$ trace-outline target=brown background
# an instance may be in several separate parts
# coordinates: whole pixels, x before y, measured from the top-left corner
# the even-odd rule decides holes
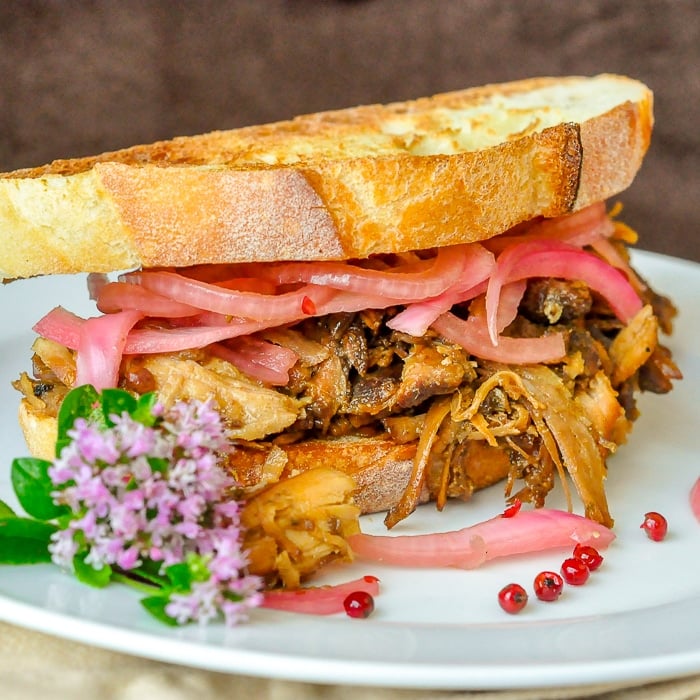
[[[700,261],[699,215],[696,211],[700,182],[700,2],[693,0],[399,0],[265,0],[169,2],[165,0],[83,2],[7,1],[0,3],[0,171],[41,164],[54,158],[83,155],[161,138],[290,117],[295,114],[362,103],[403,99],[488,82],[547,74],[622,72],[644,80],[655,90],[657,126],[651,151],[637,180],[624,198],[628,221],[640,230],[643,247]]]

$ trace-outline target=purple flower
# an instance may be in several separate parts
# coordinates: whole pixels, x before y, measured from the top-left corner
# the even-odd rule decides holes
[[[217,616],[221,612],[227,625],[232,626],[248,620],[250,610],[262,604],[263,597],[260,591],[260,583],[258,577],[248,576],[236,578],[235,585],[224,585],[213,576],[207,580],[194,582],[189,593],[173,593],[164,611],[180,624],[194,621],[205,624]]]
[[[221,604],[220,600],[221,592],[214,578],[204,582],[194,582],[191,592],[184,594],[175,593],[170,596],[170,601],[165,609],[166,613],[173,618],[180,624],[192,621],[198,621],[205,624],[216,617]]]
[[[246,558],[240,553],[240,549],[233,542],[228,546],[226,546],[226,540],[222,538],[220,541],[224,548],[216,550],[216,556],[213,557],[209,565],[210,570],[213,576],[223,581],[229,581],[234,580],[238,577],[239,573],[248,563]],[[234,538],[227,538],[231,540]]]
[[[119,452],[110,433],[101,431],[95,426],[89,424],[85,419],[79,418],[75,422],[72,430],[68,433],[82,458],[87,462],[103,462],[107,464],[114,464],[119,458]]]
[[[137,570],[145,560],[159,562],[163,573],[169,565],[197,560],[204,569],[195,576],[189,592],[171,593],[165,612],[179,622],[198,620],[203,623],[221,615],[228,625],[246,619],[249,610],[261,603],[261,579],[246,574],[247,557],[241,546],[239,504],[226,496],[234,482],[219,465],[219,455],[229,449],[221,418],[208,402],[178,403],[168,410],[159,405],[153,412],[158,419],[152,428],[136,421],[126,413],[111,417],[114,425],[103,430],[78,418],[69,434],[72,440],[49,470],[55,503],[68,505],[75,517],[52,537],[50,551],[54,562],[69,570],[77,554],[96,570],[108,565],[126,571]]]
[[[74,558],[78,551],[78,544],[74,537],[74,533],[72,529],[59,530],[51,535],[51,541],[48,548],[54,562],[59,566],[65,569],[72,568]]]
[[[127,503],[118,503],[112,508],[111,517],[111,526],[114,533],[119,537],[128,541],[135,541],[139,538],[139,533],[146,529],[147,519],[142,508],[130,508]],[[127,495],[131,496],[131,492]]]
[[[178,502],[176,506],[178,512],[185,520],[198,520],[203,514],[208,501],[201,495],[196,493],[187,496]]]
[[[118,557],[116,562],[119,567],[125,570],[131,570],[137,567],[141,562],[139,558],[140,554],[140,550],[137,546],[133,545],[132,546],[122,550],[118,553]]]

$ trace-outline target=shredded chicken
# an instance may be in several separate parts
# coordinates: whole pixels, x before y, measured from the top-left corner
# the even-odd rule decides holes
[[[551,328],[566,333],[567,356],[552,366],[502,366],[479,360],[429,330],[421,339],[389,330],[386,324],[396,309],[310,318],[292,328],[273,329],[260,334],[268,341],[291,349],[298,357],[286,386],[271,388],[245,376],[228,362],[203,350],[169,355],[125,358],[121,385],[137,393],[156,390],[165,403],[188,398],[213,399],[224,416],[234,448],[227,466],[239,483],[247,504],[243,513],[252,571],[292,588],[327,561],[351,557],[345,538],[357,530],[358,513],[388,509],[386,523],[390,528],[430,498],[442,509],[449,498],[469,499],[475,490],[505,480],[505,495],[542,506],[558,477],[571,505],[570,480],[588,516],[606,525],[613,524],[604,488],[607,456],[625,440],[637,413],[636,398],[639,389],[664,393],[681,374],[667,349],[657,341],[659,331],[668,332],[675,312],[670,302],[639,283],[645,306],[625,328],[579,283],[540,279],[530,281],[518,315],[505,334],[537,337]],[[38,340],[34,347],[34,379],[24,373],[14,384],[35,409],[53,417],[75,376],[74,354],[53,342]],[[392,482],[404,484],[390,503],[383,497],[390,468]]]
[[[212,399],[224,418],[229,436],[233,439],[255,440],[283,430],[295,422],[303,411],[302,403],[277,391],[268,388],[247,378],[227,361],[212,357],[200,362],[166,355],[147,357],[142,365],[153,377],[156,391],[165,405],[169,405],[178,400],[196,399],[205,400]]]
[[[351,477],[333,469],[319,468],[304,472],[271,485],[257,493],[248,500],[241,513],[241,522],[245,529],[244,548],[249,553],[249,569],[251,573],[263,576],[270,585],[280,584],[288,588],[297,588],[304,579],[332,560],[349,561],[353,556],[346,539],[360,531],[358,519],[361,510],[350,502],[355,483]]]
[[[649,358],[656,348],[658,340],[658,322],[650,305],[645,305],[627,326],[620,331],[612,342],[609,349],[609,355],[613,364],[612,383],[618,385],[632,376]]]
[[[449,398],[443,398],[433,402],[426,416],[424,426],[419,441],[412,471],[406,488],[399,502],[390,509],[384,521],[387,528],[391,528],[413,512],[418,504],[426,480],[427,470],[433,445],[436,440],[440,427],[450,412],[450,403]]]
[[[556,449],[547,448],[556,463],[559,457],[571,477],[584,504],[586,516],[609,527],[612,523],[604,487],[606,468],[591,421],[577,403],[571,400],[571,396],[563,382],[552,370],[544,366],[528,366],[514,368],[521,377],[529,395],[537,402],[533,407],[533,418],[540,418],[556,442]],[[540,433],[546,432],[539,426]]]

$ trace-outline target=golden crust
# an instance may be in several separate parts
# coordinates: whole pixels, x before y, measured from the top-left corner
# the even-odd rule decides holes
[[[398,502],[406,487],[412,472],[416,443],[399,444],[380,438],[351,437],[337,440],[311,440],[289,445],[283,449],[285,464],[279,478],[284,479],[312,469],[324,468],[329,465],[353,478],[356,487],[353,500],[363,514],[387,511]],[[54,458],[57,426],[56,419],[33,407],[26,399],[22,399],[19,409],[19,422],[30,452],[34,456],[49,460]],[[473,491],[487,487],[503,479],[507,474],[509,462],[504,452],[475,441],[466,475]],[[260,459],[251,459],[249,455],[237,453],[228,468],[235,479],[244,486],[256,487],[262,480],[262,465],[266,453],[260,452]],[[427,485],[421,493],[420,502],[431,500]],[[460,496],[467,499],[470,494],[465,492]]]
[[[611,190],[618,186],[620,192],[630,185],[641,165],[643,157],[649,147],[653,125],[653,98],[650,92],[646,97],[646,101],[638,105],[624,103],[596,119],[587,121],[581,125],[580,134],[583,156],[577,199],[577,209],[611,196]]]
[[[27,445],[32,456],[48,460],[54,460],[57,432],[57,423],[56,419],[33,407],[26,399],[22,399],[19,405],[18,418]]]
[[[274,261],[287,258],[314,259],[326,256],[342,257],[343,252],[335,235],[333,223],[321,199],[309,184],[303,174],[295,170],[256,170],[169,168],[150,166],[137,168],[115,163],[96,164],[95,169],[105,189],[110,192],[125,225],[133,234],[133,241],[142,266],[182,266],[238,260]]]
[[[355,438],[341,441],[310,441],[291,446],[285,450],[287,462],[283,477],[331,464],[353,477],[357,488],[354,500],[363,513],[384,511],[398,501],[405,488],[412,469],[415,445],[396,445],[385,440]],[[57,428],[56,419],[31,406],[25,398],[20,403],[18,417],[29,451],[33,456],[49,460],[54,460]],[[248,465],[245,473],[233,470],[234,477],[241,481],[247,481],[254,486],[259,480],[261,475]],[[425,491],[422,500],[427,500],[429,495]]]
[[[290,476],[296,473],[330,464],[350,475],[354,480],[357,488],[354,494],[354,501],[360,508],[362,513],[386,511],[398,502],[407,485],[412,470],[416,444],[396,444],[386,439],[348,438],[340,440],[310,440],[287,446],[284,450],[288,461],[282,476]],[[426,488],[421,497],[421,501],[427,501],[429,496]]]
[[[291,121],[163,141],[81,159],[56,161],[44,167],[0,174],[0,278],[84,271],[104,272],[141,266],[183,266],[202,263],[296,259],[342,259],[486,239],[521,221],[540,215],[555,216],[621,192],[631,182],[647,149],[653,120],[651,92],[641,83],[619,76],[604,75],[593,78],[541,78],[454,92],[408,102],[367,106],[302,116]]]

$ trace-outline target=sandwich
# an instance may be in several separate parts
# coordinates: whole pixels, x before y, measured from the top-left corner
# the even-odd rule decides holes
[[[137,395],[155,390],[163,404],[192,399],[212,400],[225,420],[232,447],[223,460],[251,504],[245,525],[275,539],[271,566],[288,585],[344,549],[328,547],[305,568],[299,569],[300,533],[332,519],[321,506],[349,506],[362,513],[386,511],[386,527],[395,527],[422,503],[469,499],[475,491],[502,482],[506,500],[542,505],[558,480],[573,508],[574,491],[586,516],[608,526],[614,522],[604,489],[610,455],[625,441],[637,416],[638,392],[666,393],[681,374],[659,334],[671,332],[675,308],[632,268],[628,249],[638,235],[622,222],[615,198],[633,182],[649,145],[653,124],[652,93],[643,83],[609,74],[592,77],[539,78],[463,90],[410,101],[309,114],[288,121],[184,137],[0,175],[0,276],[5,280],[39,275],[85,273],[97,312],[86,320],[57,305],[34,323],[33,366],[13,383],[20,393],[19,420],[31,453],[50,458],[54,451],[57,411],[72,386],[121,387]],[[265,529],[265,506],[285,493],[275,515],[303,501],[306,515],[287,515],[284,526]],[[326,523],[318,541],[343,540],[343,527]]]

